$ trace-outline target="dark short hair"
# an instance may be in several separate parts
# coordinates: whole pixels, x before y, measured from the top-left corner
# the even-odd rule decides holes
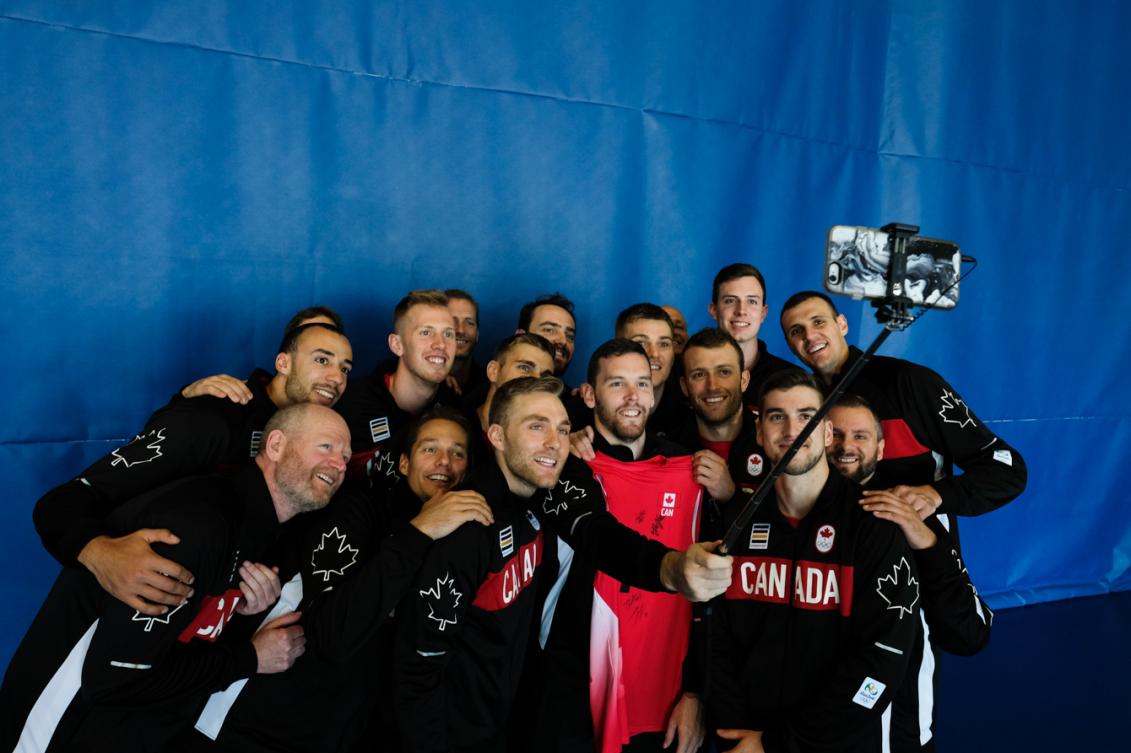
[[[565,386],[558,378],[552,377],[520,377],[506,382],[498,388],[491,404],[488,420],[490,424],[497,424],[505,426],[515,401],[519,396],[537,393],[547,393],[559,398]]]
[[[744,277],[753,277],[757,279],[763,290],[763,305],[767,302],[768,295],[763,275],[757,267],[746,263],[735,263],[723,267],[716,275],[713,281],[711,302],[717,305],[720,285],[724,283]]]
[[[479,304],[471,294],[461,289],[452,288],[442,291],[449,301],[455,300],[464,300],[470,302],[474,309],[476,321],[478,322],[479,316]]]
[[[690,337],[685,344],[681,357],[685,370],[686,366],[685,360],[690,349],[697,348],[714,349],[728,346],[734,349],[738,360],[739,369],[743,370],[745,358],[741,348],[733,336],[720,328],[714,327],[708,327],[700,330]]]
[[[535,309],[541,306],[550,305],[562,308],[573,317],[574,313],[574,303],[559,292],[543,295],[523,305],[519,312],[517,328],[525,331],[529,330]]]
[[[593,352],[589,359],[587,371],[587,380],[590,385],[596,386],[596,381],[601,361],[605,359],[632,353],[640,355],[647,361],[647,355],[643,347],[637,342],[624,338],[618,337],[605,342],[598,346]]]
[[[829,296],[821,292],[812,290],[805,290],[793,294],[783,304],[779,318],[787,311],[812,298],[817,298],[824,301],[830,308],[834,317],[840,313],[833,301]]]
[[[412,307],[419,305],[423,305],[447,308],[448,298],[443,291],[431,289],[429,290],[413,290],[398,302],[394,309],[393,316],[393,332],[398,332],[402,320]]]
[[[340,333],[345,334],[345,329],[343,321],[340,315],[332,309],[325,306],[317,305],[304,308],[295,313],[284,328],[284,333],[314,318],[321,317],[329,319]]]
[[[861,396],[855,394],[843,395],[834,405],[833,408],[860,408],[865,409],[869,412],[873,419],[877,435],[877,439],[883,439],[883,433],[882,424],[878,415],[871,403]]]
[[[615,324],[615,337],[623,337],[623,331],[628,325],[640,320],[661,321],[667,324],[671,329],[674,337],[674,325],[669,314],[659,306],[651,303],[643,302],[627,307],[618,314]]]
[[[554,353],[553,345],[544,337],[535,333],[524,332],[511,335],[503,339],[496,348],[492,359],[501,363],[512,350],[519,345],[530,345],[544,352],[553,359]]]
[[[402,453],[411,459],[411,454],[420,432],[426,424],[436,420],[445,420],[457,424],[465,433],[469,464],[475,459],[471,457],[472,449],[474,444],[471,424],[466,416],[458,410],[443,405],[435,405],[427,410],[411,423],[406,432]]]
[[[763,384],[760,390],[758,398],[759,414],[764,412],[765,397],[772,392],[789,390],[798,387],[807,387],[812,389],[823,396],[824,392],[814,376],[810,373],[799,368],[792,366],[773,373]]]
[[[310,322],[312,323],[301,324],[286,331],[279,347],[278,353],[292,353],[296,352],[301,335],[305,332],[312,329],[323,329],[340,335],[345,336],[339,329],[331,325],[320,322]]]
[[[299,327],[309,323],[308,320],[318,317],[329,318],[333,324],[328,328],[345,336],[345,331],[343,321],[339,314],[326,306],[310,306],[302,309],[295,313],[287,323],[284,330],[277,353],[290,352],[293,346],[294,338],[291,337]]]

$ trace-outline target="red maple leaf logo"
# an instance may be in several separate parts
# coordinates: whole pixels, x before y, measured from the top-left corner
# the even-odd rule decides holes
[[[825,528],[821,529],[820,534],[823,538],[827,538],[832,535],[833,532],[831,528],[826,526]]]

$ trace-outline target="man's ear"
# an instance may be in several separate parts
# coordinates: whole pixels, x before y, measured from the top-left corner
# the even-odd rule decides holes
[[[684,396],[689,398],[688,387],[686,377],[681,375],[679,379],[681,390]]]
[[[837,314],[837,321],[838,327],[842,335],[847,336],[848,332],[848,324],[846,319],[843,314]]]
[[[407,477],[409,468],[409,457],[403,453],[399,456],[398,467],[399,474],[403,477]]]
[[[504,452],[504,436],[503,427],[498,424],[491,424],[488,428],[486,434],[488,440],[494,449]]]
[[[718,324],[718,320],[717,309],[714,303],[712,302],[708,304],[707,310],[709,314],[714,321]]]
[[[741,377],[740,382],[741,392],[745,393],[745,392],[749,385],[751,377],[748,369],[743,368]]]
[[[885,440],[881,438],[878,442],[877,455],[877,462],[883,460],[884,454]]]
[[[400,336],[395,332],[389,334],[387,339],[388,345],[393,354],[399,357],[404,356],[404,351],[403,342]]]
[[[289,352],[281,352],[277,354],[275,361],[275,367],[276,373],[286,376],[289,375],[291,364],[291,358]]]
[[[832,446],[834,440],[832,424],[827,418],[822,420],[824,427],[824,445],[826,449]]]
[[[493,386],[498,378],[501,367],[498,361],[493,359],[486,365],[486,374],[489,384],[490,382]]]
[[[277,463],[282,456],[287,441],[287,437],[282,430],[276,429],[269,433],[262,445],[261,452],[265,453],[268,459]]]
[[[583,383],[580,387],[580,395],[586,406],[590,409],[595,409],[595,392],[593,386],[588,383]]]

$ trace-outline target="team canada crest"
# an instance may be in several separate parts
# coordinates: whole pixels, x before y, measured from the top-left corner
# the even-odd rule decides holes
[[[835,538],[835,529],[830,525],[823,525],[817,531],[815,541],[815,545],[817,550],[822,553],[829,553],[833,547]]]
[[[760,476],[763,470],[764,461],[762,456],[756,452],[748,456],[746,467],[747,473],[750,476]]]

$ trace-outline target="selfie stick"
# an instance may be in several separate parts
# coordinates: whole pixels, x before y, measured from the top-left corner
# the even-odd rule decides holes
[[[906,249],[908,239],[919,232],[919,227],[895,223],[880,228],[892,236],[892,248],[887,292],[885,298],[874,302],[877,319],[883,326],[883,330],[844,375],[769,474],[746,502],[742,510],[727,532],[718,551],[725,556],[735,547],[757,511],[779,477],[816,427],[845,392],[874,354],[893,331],[902,331],[918,318],[910,314],[912,302],[905,294],[906,266],[907,262]]]

